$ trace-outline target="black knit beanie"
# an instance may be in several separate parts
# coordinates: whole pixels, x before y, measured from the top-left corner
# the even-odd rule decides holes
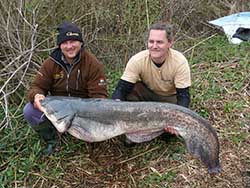
[[[60,47],[60,44],[68,40],[76,40],[82,42],[83,42],[82,34],[80,30],[75,24],[68,22],[63,22],[63,23],[59,25],[57,29],[58,33],[57,38],[57,43]]]

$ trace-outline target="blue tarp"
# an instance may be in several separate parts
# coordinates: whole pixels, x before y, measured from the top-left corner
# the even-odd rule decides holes
[[[228,39],[231,43],[238,44],[242,42],[243,41],[250,41],[250,12],[242,12],[238,13],[223,17],[210,21],[209,22],[209,23],[223,28],[224,31],[228,38]]]

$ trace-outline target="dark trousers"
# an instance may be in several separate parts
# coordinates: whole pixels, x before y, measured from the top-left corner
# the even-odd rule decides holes
[[[131,93],[127,96],[126,100],[131,101],[151,101],[162,102],[166,102],[176,104],[177,102],[177,100],[176,95],[168,96],[162,96],[155,93],[147,87],[144,83],[140,82],[137,82],[134,87]]]
[[[33,127],[34,126],[36,126],[40,124],[46,120],[46,118],[43,112],[42,112],[36,108],[34,106],[31,102],[28,102],[25,106],[23,110],[24,118],[29,124],[29,125]]]

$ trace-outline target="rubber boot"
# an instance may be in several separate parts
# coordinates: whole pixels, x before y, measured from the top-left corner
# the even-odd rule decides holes
[[[136,146],[136,143],[131,141],[132,140],[130,140],[124,135],[122,135],[121,138],[120,138],[124,146],[129,148],[132,147]]]
[[[168,132],[164,132],[161,136],[160,134],[160,140],[164,141],[164,142],[168,143],[172,140],[177,138],[178,137],[174,134],[172,134]]]
[[[55,150],[58,138],[57,132],[56,129],[49,120],[45,120],[45,121],[39,124],[40,125],[32,126],[32,127],[39,135],[45,142],[46,144],[46,148],[41,151],[41,154],[45,156],[47,156],[53,153]]]
[[[133,142],[128,139],[125,139],[124,144],[124,146],[130,148],[128,147],[132,147],[136,146],[136,143]]]

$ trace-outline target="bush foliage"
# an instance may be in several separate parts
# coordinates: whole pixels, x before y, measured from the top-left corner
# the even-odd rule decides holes
[[[14,1],[3,0],[0,4],[0,30],[1,34],[0,39],[0,64],[1,86],[0,90],[3,109],[7,102],[19,104],[23,97],[23,90],[27,89],[34,73],[39,67],[42,62],[56,45],[56,29],[57,25],[66,20],[74,22],[79,26],[84,34],[85,42],[86,47],[92,50],[102,62],[109,67],[121,69],[125,65],[129,57],[140,50],[145,48],[145,33],[149,25],[157,21],[170,22],[176,26],[176,42],[182,44],[178,46],[179,50],[184,50],[187,46],[183,46],[183,41],[199,36],[209,36],[214,29],[208,25],[207,21],[228,14],[247,9],[250,3],[247,1],[221,1],[194,0],[190,1],[186,0],[181,1],[171,0],[144,0],[140,1],[130,0],[88,0],[84,1],[58,0],[53,1],[45,0],[40,1],[36,0]]]

